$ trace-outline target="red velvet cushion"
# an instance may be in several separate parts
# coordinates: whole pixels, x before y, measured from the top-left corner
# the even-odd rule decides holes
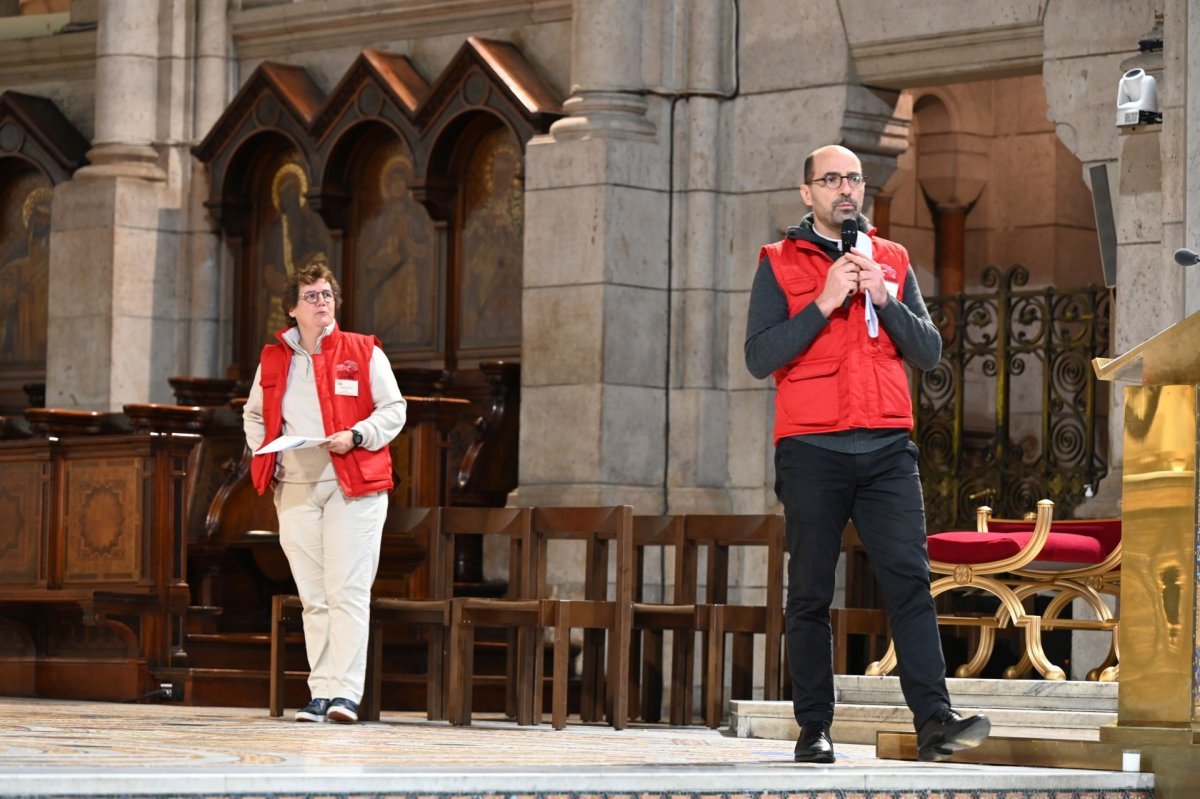
[[[928,537],[929,556],[932,560],[954,563],[975,564],[999,560],[1015,555],[1029,542],[1033,532],[991,532],[989,524],[989,533],[967,532],[949,532],[933,534]],[[1054,532],[1053,527],[1043,548],[1035,562],[1078,563],[1092,564],[1102,562],[1112,550],[1093,535]]]
[[[1099,540],[1107,556],[1121,542],[1121,518],[1110,518],[1106,519],[1070,520],[1051,522],[1051,533],[1067,533],[1090,536]],[[988,524],[989,532],[1009,533],[1031,531],[1033,526],[1031,522],[1016,520],[990,520]]]

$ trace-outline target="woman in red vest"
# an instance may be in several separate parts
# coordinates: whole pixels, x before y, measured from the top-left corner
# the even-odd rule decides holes
[[[312,701],[294,717],[299,721],[355,722],[364,687],[371,587],[378,567],[382,529],[393,479],[388,445],[405,424],[406,408],[389,362],[376,337],[340,331],[333,316],[341,291],[323,255],[289,276],[281,301],[291,326],[277,333],[277,342],[266,346],[243,413],[247,443],[255,454],[251,465],[254,484],[260,494],[273,489],[281,542],[303,605],[303,622],[310,673],[308,682]]]

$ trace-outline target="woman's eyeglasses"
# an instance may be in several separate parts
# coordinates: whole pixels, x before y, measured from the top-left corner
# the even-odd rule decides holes
[[[322,291],[309,291],[302,294],[301,297],[304,301],[312,305],[316,305],[320,300],[324,300],[327,304],[334,300],[335,296],[332,291],[327,289]]]

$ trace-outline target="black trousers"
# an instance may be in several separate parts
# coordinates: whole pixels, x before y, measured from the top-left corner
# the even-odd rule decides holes
[[[830,608],[835,588],[835,574],[846,521],[852,519],[865,548],[883,594],[897,652],[901,688],[917,727],[950,703],[945,680],[945,666],[930,587],[924,508],[915,445],[908,438],[873,452],[858,455],[835,452],[794,439],[782,439],[775,450],[776,492],[784,506],[789,557],[786,611],[786,640],[796,720],[802,724],[813,721],[832,722],[834,711],[833,659]]]

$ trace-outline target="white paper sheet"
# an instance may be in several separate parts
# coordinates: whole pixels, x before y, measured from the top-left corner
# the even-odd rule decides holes
[[[868,334],[872,338],[877,338],[879,326],[877,312],[869,291],[866,291],[865,318]]]
[[[291,449],[314,447],[318,446],[329,441],[329,438],[311,438],[300,436],[280,436],[273,441],[265,445],[253,454],[257,455],[266,454]]]

